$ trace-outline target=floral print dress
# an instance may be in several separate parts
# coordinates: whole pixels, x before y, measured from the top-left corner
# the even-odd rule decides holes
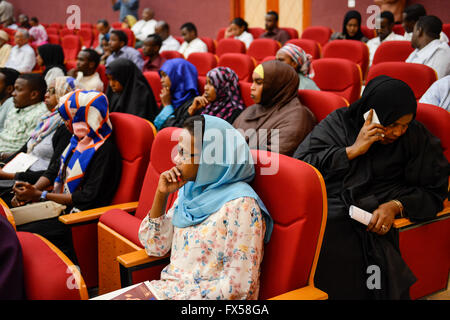
[[[149,256],[164,256],[171,248],[171,263],[161,272],[161,280],[155,280],[150,282],[153,291],[159,299],[258,299],[260,264],[263,257],[263,242],[265,231],[265,224],[259,207],[255,199],[248,197],[241,197],[224,204],[219,211],[212,214],[200,224],[184,228],[173,227],[172,221],[173,213],[177,203],[164,215],[157,218],[146,217],[142,221],[139,232],[139,238]]]

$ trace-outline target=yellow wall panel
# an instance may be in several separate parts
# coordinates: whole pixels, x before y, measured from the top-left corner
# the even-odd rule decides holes
[[[300,36],[302,31],[303,19],[303,0],[279,0],[279,27],[289,27],[294,28],[298,31]]]
[[[265,28],[266,1],[262,0],[242,0],[245,1],[245,19],[250,27],[258,27]]]

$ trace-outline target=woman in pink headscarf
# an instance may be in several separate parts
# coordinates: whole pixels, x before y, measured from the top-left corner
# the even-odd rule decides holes
[[[48,42],[48,37],[46,32],[45,29],[35,26],[28,30],[30,37],[31,35],[32,40],[32,44],[38,46],[49,43]]]

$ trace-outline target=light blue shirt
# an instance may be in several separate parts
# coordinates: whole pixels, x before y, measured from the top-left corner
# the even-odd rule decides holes
[[[425,93],[422,97],[419,102],[424,103],[435,105],[440,107],[450,112],[450,74],[434,82]]]
[[[113,10],[116,11],[120,10],[120,22],[122,22],[124,18],[128,15],[132,15],[137,18],[138,18],[138,16],[139,0],[118,0],[113,6]]]
[[[299,88],[297,89],[308,89],[320,91],[320,89],[313,80],[307,77],[300,73],[299,74]]]
[[[3,129],[5,120],[9,110],[13,109],[14,107],[13,97],[9,97],[0,107],[0,133]]]
[[[142,56],[139,51],[133,48],[128,46],[124,46],[117,52],[112,53],[107,59],[106,62],[106,66],[107,66],[112,62],[118,58],[124,58],[130,60],[135,63],[135,64],[141,71],[143,70],[144,62]]]

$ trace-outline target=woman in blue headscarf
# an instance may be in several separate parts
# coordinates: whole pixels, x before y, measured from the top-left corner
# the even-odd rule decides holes
[[[160,97],[163,108],[159,115],[154,119],[154,124],[158,130],[167,127],[181,127],[186,119],[190,116],[188,110],[196,96],[198,96],[198,74],[195,66],[184,59],[180,58],[167,60],[163,65],[160,70],[162,89]]]
[[[157,299],[257,299],[259,291],[259,272],[263,254],[263,243],[269,241],[273,225],[273,221],[261,200],[248,183],[253,179],[255,172],[251,153],[245,139],[225,120],[210,115],[200,115],[188,119],[184,124],[179,138],[178,153],[175,159],[176,166],[161,174],[153,205],[147,217],[143,219],[139,232],[139,237],[148,254],[154,256],[163,256],[171,249],[171,263],[161,272],[161,280],[151,281],[151,290]],[[168,195],[178,190],[178,199],[166,215],[164,214]]]

